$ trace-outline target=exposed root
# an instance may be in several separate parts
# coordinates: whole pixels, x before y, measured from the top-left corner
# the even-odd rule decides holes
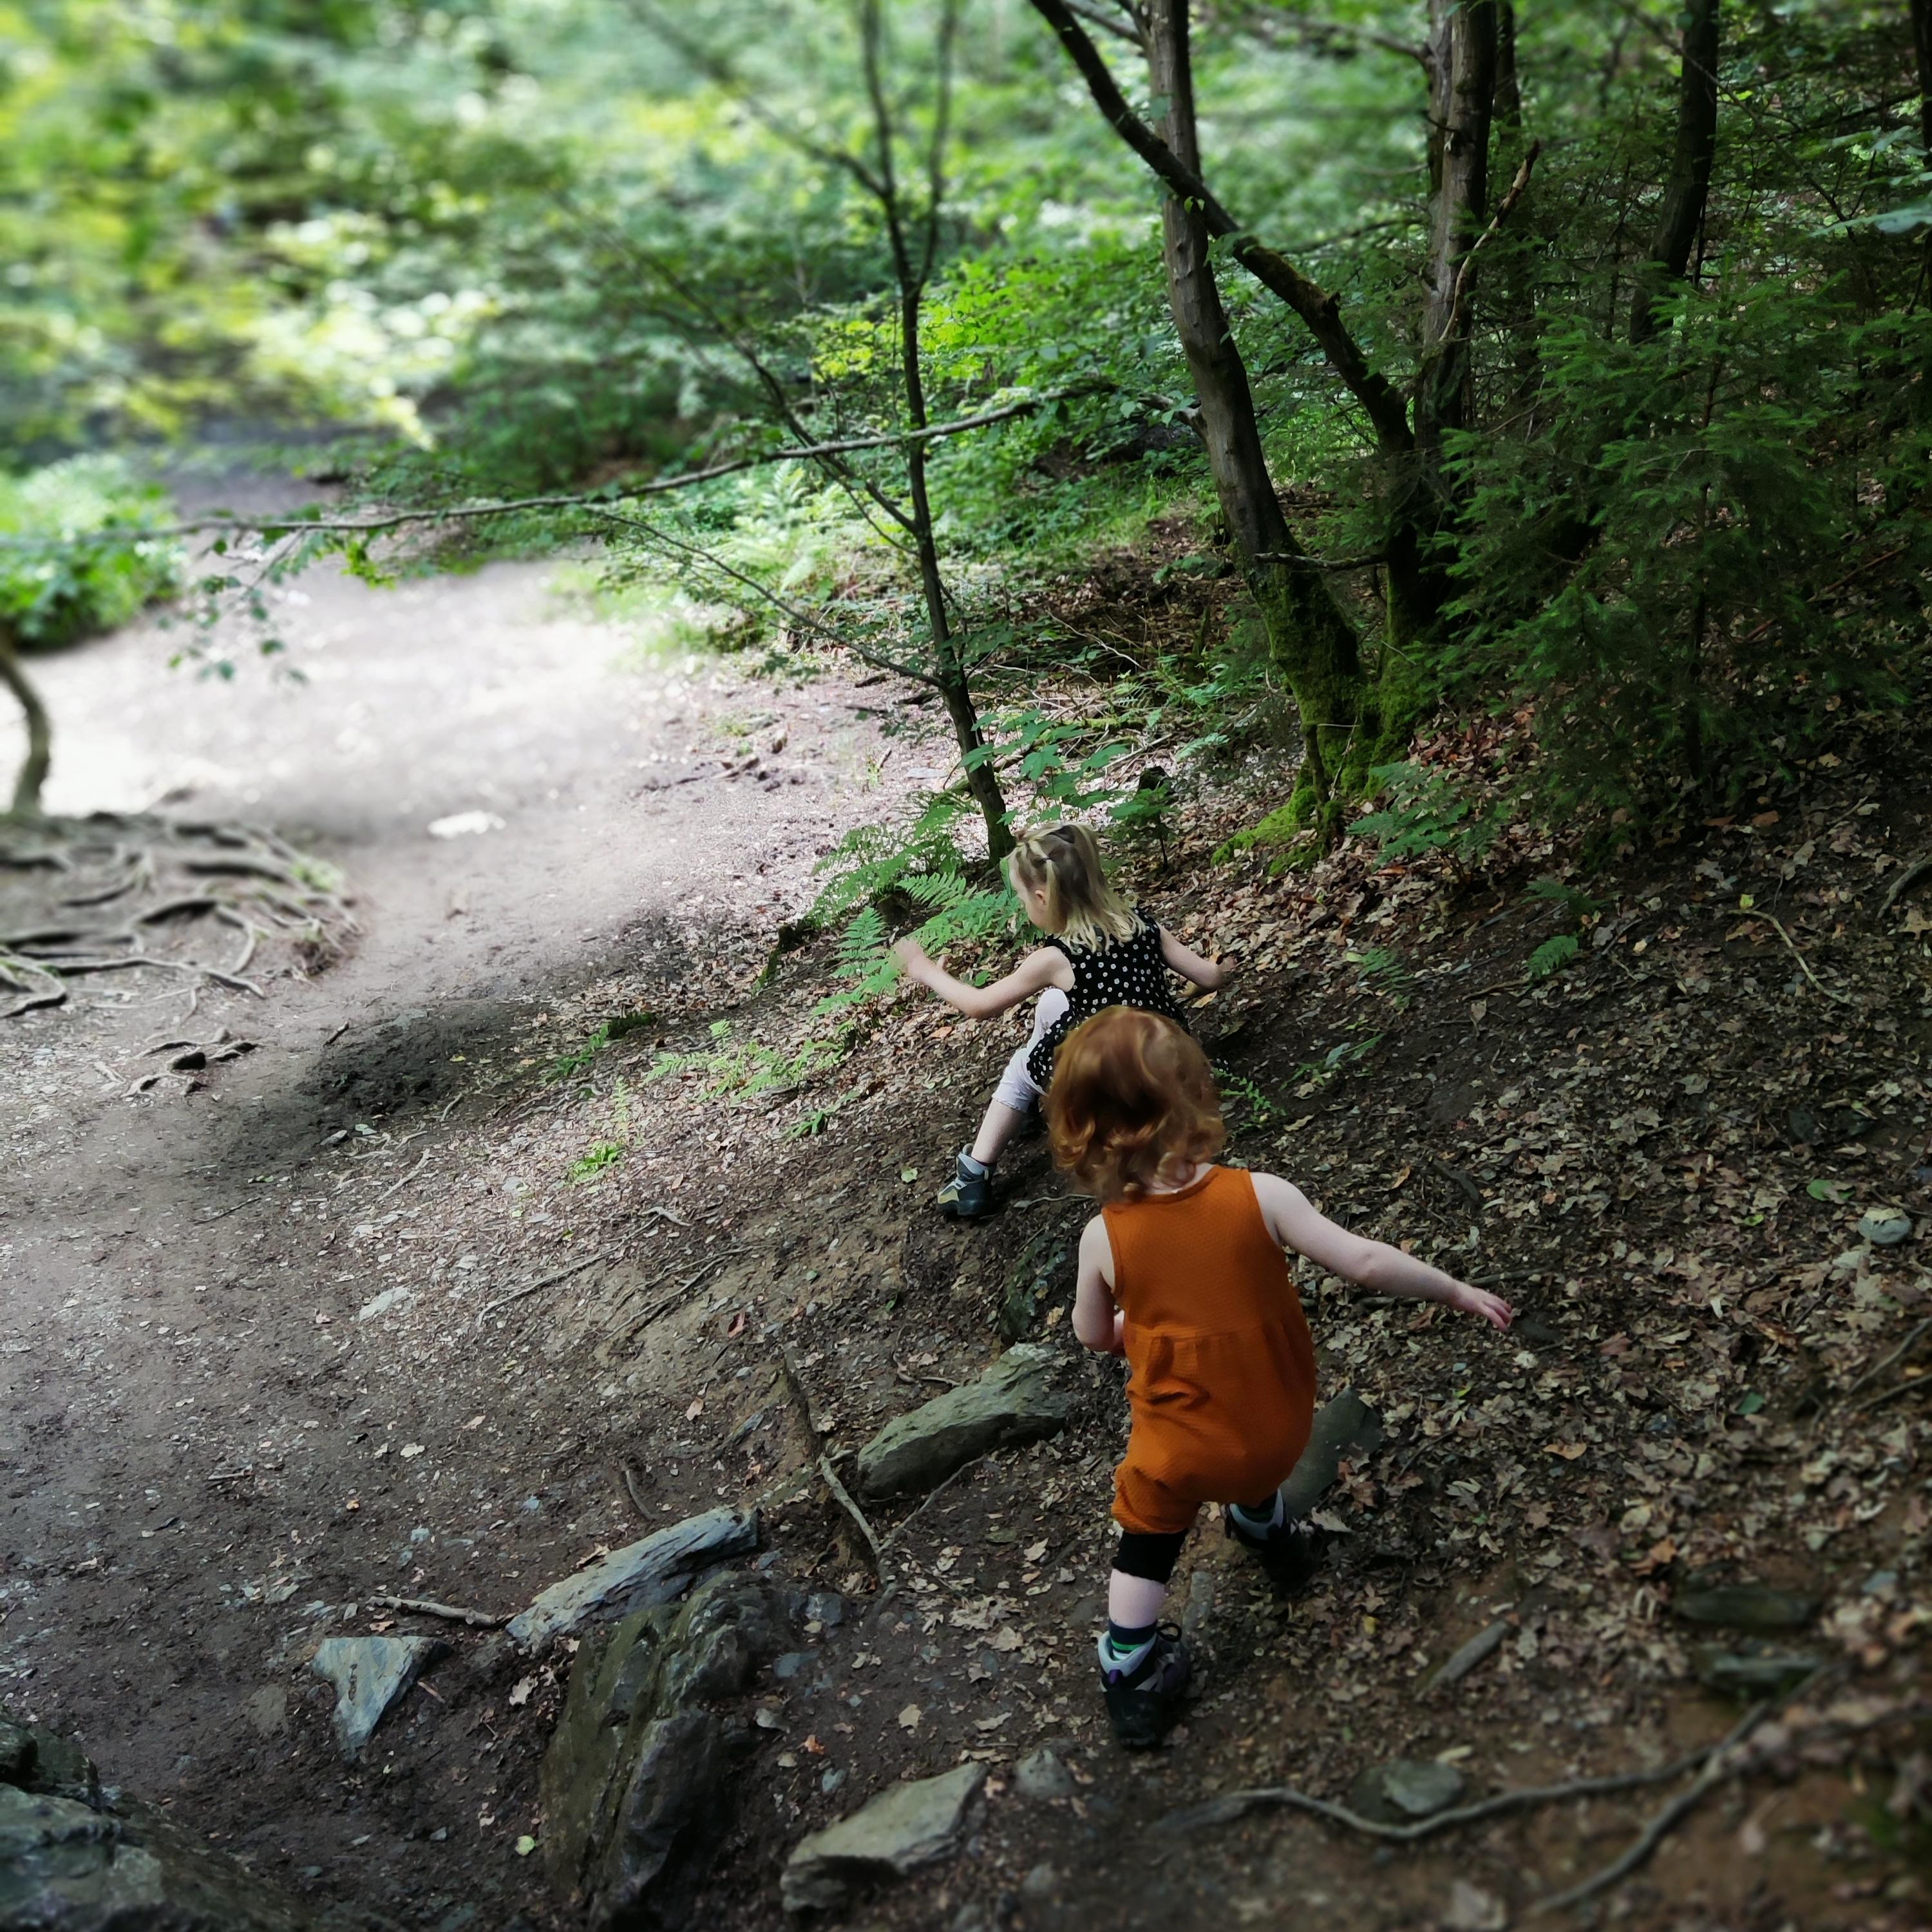
[[[0,1012],[0,1018],[62,1003],[74,977],[148,966],[262,997],[262,988],[247,975],[263,941],[284,937],[309,962],[335,953],[356,926],[328,871],[269,832],[245,826],[98,813],[85,819],[0,818],[0,985],[28,997]],[[232,957],[217,964],[192,944],[202,922],[231,927],[241,937]],[[150,938],[164,928],[182,933],[182,951],[150,950]],[[112,907],[112,922],[87,916]]]

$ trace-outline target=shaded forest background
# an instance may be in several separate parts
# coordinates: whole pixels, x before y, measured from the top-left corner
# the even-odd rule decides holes
[[[56,732],[34,697],[30,660],[160,596],[178,601],[183,657],[213,669],[194,620],[251,605],[264,650],[278,646],[262,588],[332,550],[371,576],[515,551],[595,548],[608,596],[651,608],[674,633],[754,653],[849,650],[950,717],[959,762],[848,849],[822,911],[849,914],[896,885],[956,935],[1010,913],[974,872],[1016,816],[1078,809],[1154,830],[1176,776],[1216,758],[1273,759],[1281,807],[1249,835],[1292,863],[1355,822],[1393,856],[1443,848],[1460,872],[1517,819],[1576,828],[1601,848],[1712,814],[1822,754],[1850,719],[1909,706],[1923,663],[1932,21],[1927,7],[1838,0],[1543,5],[1180,4],[1178,0],[794,0],[790,5],[366,4],[24,3],[0,10],[1,669],[36,728],[16,808],[36,806]],[[145,482],[160,458],[220,435],[332,486],[330,508],[296,524],[184,522]],[[1447,721],[1482,729],[1480,753],[1432,766],[1406,758],[1418,730]],[[864,925],[850,950],[862,981],[876,977],[879,932]]]

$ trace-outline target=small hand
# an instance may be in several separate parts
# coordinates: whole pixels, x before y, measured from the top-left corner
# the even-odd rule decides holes
[[[921,969],[931,964],[930,958],[915,938],[909,935],[898,940],[890,948],[891,956],[908,976],[916,980],[922,976]]]
[[[1507,1330],[1513,1321],[1514,1311],[1510,1305],[1490,1292],[1460,1283],[1454,1293],[1447,1298],[1448,1305],[1486,1319],[1498,1330]]]

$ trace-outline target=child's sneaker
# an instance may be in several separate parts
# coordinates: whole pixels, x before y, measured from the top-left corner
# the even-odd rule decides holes
[[[1238,1508],[1230,1506],[1225,1516],[1230,1534],[1257,1557],[1277,1592],[1285,1596],[1298,1594],[1312,1582],[1319,1566],[1322,1540],[1320,1531],[1311,1521],[1289,1515],[1277,1501],[1275,1522],[1264,1529],[1256,1527]]]
[[[1102,1666],[1105,1704],[1118,1741],[1128,1749],[1150,1748],[1160,1744],[1179,1717],[1192,1675],[1190,1654],[1176,1626],[1163,1625],[1132,1669],[1122,1671]]]
[[[978,1219],[992,1213],[993,1207],[992,1169],[973,1160],[969,1151],[963,1150],[956,1158],[953,1175],[940,1189],[937,1198],[940,1211],[948,1217],[962,1220]]]

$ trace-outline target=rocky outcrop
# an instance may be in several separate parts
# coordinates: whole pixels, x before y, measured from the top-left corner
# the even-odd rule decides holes
[[[316,1932],[316,1922],[298,1902],[262,1885],[230,1860],[188,1838],[154,1812],[101,1789],[93,1766],[71,1742],[0,1713],[0,1932]]]
[[[782,1899],[788,1912],[836,1909],[844,1904],[854,1885],[887,1876],[900,1876],[948,1856],[957,1848],[967,1810],[985,1779],[985,1766],[968,1763],[934,1778],[900,1783],[878,1794],[855,1814],[802,1840],[788,1861],[782,1877]]]
[[[669,1932],[682,1926],[726,1826],[726,1784],[751,1741],[749,1726],[718,1705],[743,1694],[761,1666],[792,1648],[796,1640],[790,1604],[766,1580],[740,1572],[717,1574],[699,1586],[681,1610],[662,1604],[636,1612],[610,1630],[584,1640],[572,1669],[566,1703],[542,1772],[544,1859],[554,1888],[583,1904],[590,1932]]]
[[[1036,1441],[1058,1433],[1066,1426],[1073,1399],[1054,1387],[1063,1354],[1049,1346],[1022,1343],[1006,1351],[976,1381],[956,1388],[894,1420],[860,1450],[857,1479],[863,1494],[880,1498],[923,1492],[935,1486],[964,1464],[995,1449]]]
[[[759,1535],[758,1514],[719,1508],[691,1518],[611,1552],[546,1590],[506,1626],[508,1636],[526,1649],[539,1650],[558,1637],[574,1633],[590,1622],[614,1620],[629,1612],[675,1600],[703,1571],[756,1549]]]

